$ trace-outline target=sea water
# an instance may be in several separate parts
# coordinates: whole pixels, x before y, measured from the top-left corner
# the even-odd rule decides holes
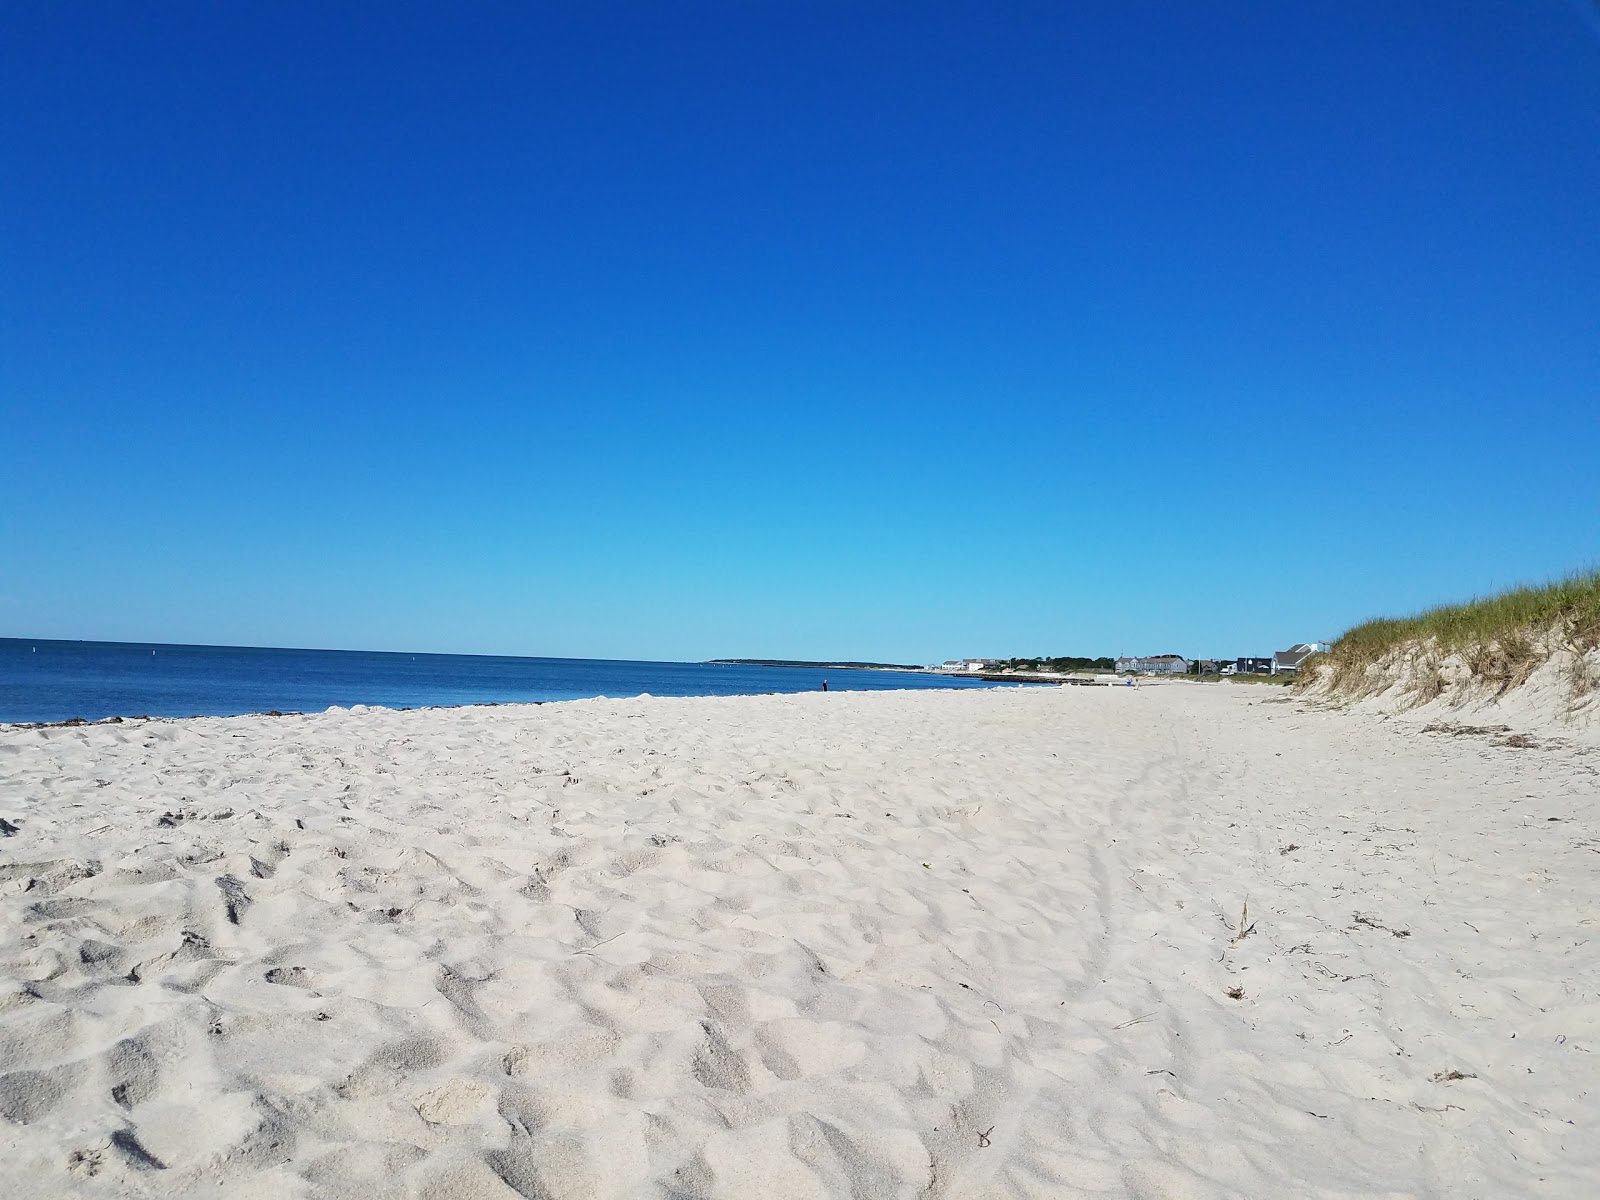
[[[329,707],[362,704],[395,708],[563,700],[597,697],[734,695],[817,691],[825,682],[835,691],[994,686],[979,681],[901,671],[630,661],[0,639],[0,724],[145,715],[167,717],[323,710]]]

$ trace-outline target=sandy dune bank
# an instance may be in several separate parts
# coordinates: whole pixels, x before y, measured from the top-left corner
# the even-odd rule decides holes
[[[411,712],[372,711],[0,731],[0,1035],[0,1142],[12,1195],[311,1197],[1593,1196],[1600,1187],[1599,755],[1552,740],[1431,733],[1374,716],[1316,711],[1262,688],[1168,687],[635,700]]]
[[[1493,661],[1499,647],[1451,651],[1440,647],[1434,639],[1408,640],[1356,672],[1313,660],[1298,690],[1309,702],[1433,723],[1507,725],[1510,732],[1539,731],[1569,743],[1600,750],[1600,649],[1588,648],[1558,628],[1528,632],[1521,661]]]

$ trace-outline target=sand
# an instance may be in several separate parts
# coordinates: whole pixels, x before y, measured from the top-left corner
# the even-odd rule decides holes
[[[1600,749],[1600,647],[1581,651],[1573,648],[1570,629],[1560,625],[1547,630],[1533,630],[1527,634],[1534,658],[1507,677],[1487,677],[1476,669],[1465,652],[1442,652],[1433,640],[1405,642],[1367,667],[1361,678],[1349,690],[1336,689],[1330,670],[1314,668],[1304,692],[1309,700],[1363,712],[1396,716],[1425,723],[1504,725],[1513,731],[1537,730],[1572,744]]]
[[[1161,686],[589,701],[546,705],[0,729],[0,1066],[0,1143],[10,1196],[443,1197],[1205,1197],[1592,1196],[1600,1192],[1599,755],[1549,736],[1423,732],[1421,723],[1309,708],[1272,687],[1171,684]]]

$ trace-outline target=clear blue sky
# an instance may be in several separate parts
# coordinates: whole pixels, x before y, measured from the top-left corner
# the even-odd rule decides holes
[[[1081,3],[288,4],[7,4],[0,21],[0,635],[678,659],[733,655],[929,660],[958,655],[1264,652],[1389,614],[1600,561],[1600,20],[1579,0]]]

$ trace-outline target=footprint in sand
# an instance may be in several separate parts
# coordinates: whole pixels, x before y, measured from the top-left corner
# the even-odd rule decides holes
[[[318,979],[311,971],[299,966],[289,966],[287,967],[274,967],[265,972],[264,978],[269,983],[305,989],[314,989],[317,985]]]
[[[48,1070],[22,1070],[0,1075],[0,1117],[12,1122],[25,1125],[40,1120],[56,1109],[72,1091],[83,1072],[82,1063],[71,1063]]]

